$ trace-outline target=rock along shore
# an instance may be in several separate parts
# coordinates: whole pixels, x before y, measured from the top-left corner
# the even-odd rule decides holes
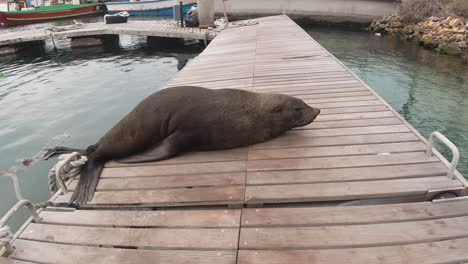
[[[373,21],[368,30],[377,33],[387,33],[399,36],[423,46],[440,52],[444,54],[462,57],[466,60],[468,60],[468,19],[464,18],[449,17],[443,18],[431,17],[417,24],[405,23],[396,15],[392,15]]]

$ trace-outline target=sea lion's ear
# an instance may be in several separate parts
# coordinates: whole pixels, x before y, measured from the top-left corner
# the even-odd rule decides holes
[[[272,111],[274,113],[278,113],[282,111],[282,107],[280,106],[275,107]]]

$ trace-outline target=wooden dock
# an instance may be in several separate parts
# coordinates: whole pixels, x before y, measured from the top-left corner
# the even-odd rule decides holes
[[[55,27],[57,31],[53,32],[46,29],[37,29],[11,32],[0,34],[0,47],[22,43],[42,41],[53,38],[68,38],[92,36],[111,35],[129,35],[149,37],[157,37],[174,38],[198,40],[212,40],[216,35],[216,31],[207,29],[189,28],[182,28],[171,21],[157,20],[159,21],[132,21],[122,24],[105,24],[104,22],[90,23],[85,24],[85,27],[76,29],[66,30],[70,26]]]
[[[276,139],[246,148],[213,152],[195,152],[165,161],[136,164],[108,163],[103,172],[94,198],[85,208],[75,209],[65,207],[70,195],[55,194],[50,200],[56,207],[45,208],[40,214],[42,220],[36,224],[30,220],[17,233],[13,244],[15,250],[8,260],[26,263],[236,263],[244,264],[319,263],[460,263],[468,261],[468,199],[464,197],[430,201],[441,193],[465,196],[467,183],[457,171],[455,180],[447,178],[448,163],[437,151],[433,157],[426,157],[427,141],[375,93],[285,15],[258,19],[259,24],[225,30],[216,37],[204,52],[191,62],[167,84],[166,89],[178,85],[196,85],[214,89],[233,88],[294,95],[323,110],[317,120],[308,126],[294,130]],[[72,190],[76,182],[70,182],[69,186]]]

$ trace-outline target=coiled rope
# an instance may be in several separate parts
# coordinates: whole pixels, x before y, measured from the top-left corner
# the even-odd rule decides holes
[[[60,32],[66,31],[73,30],[81,29],[86,27],[86,24],[74,20],[74,24],[69,26],[57,27],[52,27],[46,28],[44,33],[47,35],[47,31],[51,32],[49,34],[49,35],[51,39],[54,46],[54,50],[58,49],[56,47],[54,36],[55,38],[55,33]]]
[[[65,194],[68,190],[64,183],[65,182],[79,174],[83,165],[88,161],[87,157],[82,155],[77,152],[74,152],[69,154],[63,154],[59,156],[57,164],[50,169],[48,174],[49,188],[52,193],[57,192],[60,188]]]

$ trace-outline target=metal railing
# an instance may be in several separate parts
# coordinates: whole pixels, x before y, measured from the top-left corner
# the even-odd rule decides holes
[[[35,222],[42,222],[37,211],[38,209],[34,204],[24,198],[21,191],[18,178],[16,174],[12,173],[5,173],[3,176],[9,177],[12,181],[14,188],[16,197],[18,201],[0,220],[0,249],[5,248],[7,255],[12,253],[14,249],[11,245],[12,233],[11,235],[10,228],[5,224],[23,207],[28,208]]]
[[[458,148],[447,138],[442,134],[436,131],[430,134],[426,152],[426,157],[428,158],[432,157],[433,153],[433,149],[434,141],[436,138],[438,139],[443,143],[451,150],[453,155],[452,160],[448,169],[447,176],[448,177],[453,180],[456,179],[455,173],[457,166],[459,162],[459,158],[460,156]]]

